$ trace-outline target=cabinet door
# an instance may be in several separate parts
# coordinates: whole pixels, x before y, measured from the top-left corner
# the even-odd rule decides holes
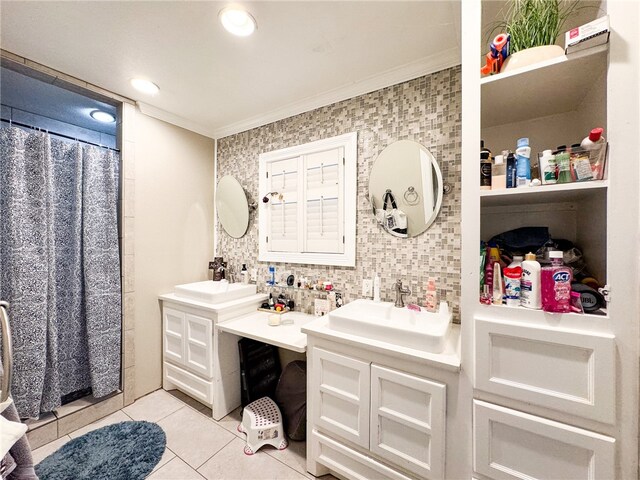
[[[593,432],[518,411],[477,400],[473,400],[473,436],[474,470],[496,480],[524,480],[547,479],[577,480],[614,479],[615,439]]]
[[[204,375],[208,378],[212,376],[212,321],[208,319],[190,314],[185,314],[185,336],[186,340],[185,345],[185,366],[195,373]]]
[[[566,330],[476,318],[475,326],[476,374],[476,388],[507,397],[612,424],[615,420],[615,337],[611,335]]]
[[[185,313],[164,306],[163,311],[163,351],[164,359],[169,361],[177,365],[183,366],[185,362],[184,333]]]
[[[317,348],[313,348],[312,391],[308,393],[317,397],[313,403],[313,422],[324,430],[340,436],[364,448],[369,448],[370,364],[365,362]]]
[[[444,479],[445,427],[446,405],[446,385],[441,383],[371,364],[371,426],[370,439],[371,451],[383,458],[423,478],[436,479]]]

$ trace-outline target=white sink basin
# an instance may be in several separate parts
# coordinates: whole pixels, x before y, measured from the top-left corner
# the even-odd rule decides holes
[[[444,350],[451,323],[452,315],[449,310],[446,302],[441,302],[438,313],[431,313],[424,311],[419,312],[403,308],[397,308],[390,302],[374,302],[370,300],[357,300],[329,313],[329,327],[333,330],[431,353],[440,353]]]
[[[226,280],[218,281],[209,281],[196,282],[188,284],[178,285],[174,287],[174,292],[176,296],[184,298],[212,303],[221,303],[256,294],[257,288],[255,284],[230,283]]]

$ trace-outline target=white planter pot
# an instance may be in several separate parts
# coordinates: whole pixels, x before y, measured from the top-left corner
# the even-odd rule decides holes
[[[546,45],[522,50],[510,55],[503,64],[501,69],[501,73],[515,70],[534,64],[560,56],[564,55],[564,50],[562,47],[555,45]]]

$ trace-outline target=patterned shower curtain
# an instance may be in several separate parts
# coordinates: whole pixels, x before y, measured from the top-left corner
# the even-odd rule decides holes
[[[58,139],[41,132],[25,131],[15,127],[2,127],[0,131],[0,298],[9,301],[14,355],[14,374],[12,395],[21,417],[37,417],[40,413],[49,412],[60,406],[62,396],[91,387],[95,398],[117,391],[120,385],[121,297],[118,223],[119,157],[117,153],[103,148]]]

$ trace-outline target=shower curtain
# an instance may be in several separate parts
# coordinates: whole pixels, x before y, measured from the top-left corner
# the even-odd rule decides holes
[[[0,131],[0,298],[10,302],[14,359],[13,399],[21,417],[37,417],[40,413],[49,412],[60,406],[62,396],[91,387],[94,397],[101,397],[118,390],[120,381],[121,315],[121,292],[118,223],[119,155],[104,148],[54,138],[42,132],[25,131],[15,127],[2,127]]]

